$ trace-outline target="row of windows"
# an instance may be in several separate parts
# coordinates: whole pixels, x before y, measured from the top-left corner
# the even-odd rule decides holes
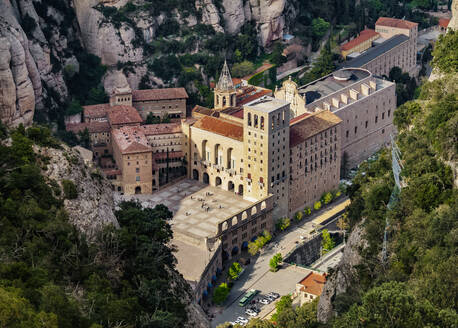
[[[358,131],[358,127],[356,125],[354,128],[354,132],[356,135]],[[376,115],[374,121],[376,125],[378,122],[378,115]],[[382,112],[381,116],[382,120],[385,119],[385,112]],[[349,138],[349,130],[346,130],[346,138]],[[365,127],[367,130],[368,126],[368,122],[366,119],[365,123]],[[388,110],[387,115],[389,118],[392,110]]]

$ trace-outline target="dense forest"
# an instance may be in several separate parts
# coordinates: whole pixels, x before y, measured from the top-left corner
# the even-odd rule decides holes
[[[458,326],[458,287],[457,282],[458,272],[457,241],[458,221],[458,196],[456,170],[458,155],[458,33],[450,32],[439,40],[433,52],[433,65],[440,78],[422,85],[419,98],[404,104],[395,111],[395,124],[398,130],[396,141],[402,155],[403,170],[401,174],[405,187],[396,192],[391,163],[390,149],[383,149],[375,161],[363,163],[347,192],[352,201],[346,213],[350,231],[357,225],[363,225],[368,246],[361,251],[362,261],[357,268],[358,276],[346,293],[338,295],[333,302],[337,316],[327,324],[318,323],[316,317],[316,303],[310,303],[294,309],[288,297],[282,298],[273,321],[263,320],[253,320],[246,326],[250,328],[272,328],[276,326],[290,328],[319,327],[349,328],[366,327],[433,327],[450,328]],[[382,261],[382,249],[386,222],[388,222],[388,244],[386,261]]]
[[[176,261],[171,250],[167,245],[173,233],[166,221],[172,214],[165,206],[159,205],[152,209],[142,209],[139,204],[132,202],[122,203],[116,212],[119,228],[108,226],[90,242],[69,221],[64,205],[65,199],[77,198],[76,189],[72,182],[51,180],[42,174],[49,160],[33,147],[62,147],[46,128],[32,127],[25,129],[21,126],[9,131],[1,125],[0,133],[0,327],[92,327],[183,327],[187,320],[186,305],[189,301],[189,287],[174,269]]]

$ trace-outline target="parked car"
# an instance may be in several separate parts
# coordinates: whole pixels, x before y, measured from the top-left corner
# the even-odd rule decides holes
[[[265,305],[269,304],[271,301],[267,298],[261,298],[259,302]]]
[[[279,294],[274,292],[271,292],[267,295],[273,297],[275,299],[279,298],[281,296]]]
[[[239,316],[236,321],[236,322],[238,321],[244,324],[247,324],[249,320],[243,317]]]
[[[254,306],[253,305],[250,309],[256,313],[259,314],[260,310],[258,307]]]
[[[249,308],[249,309],[246,310],[245,313],[250,316],[254,317],[257,316],[258,313]]]

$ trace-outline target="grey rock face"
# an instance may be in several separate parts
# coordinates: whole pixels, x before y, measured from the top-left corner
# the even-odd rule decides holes
[[[358,278],[355,266],[361,263],[360,250],[365,248],[368,244],[364,237],[364,232],[363,221],[355,227],[348,238],[347,243],[344,249],[343,256],[336,270],[326,282],[322,295],[320,297],[317,310],[317,317],[319,322],[326,323],[334,316],[334,311],[332,303],[333,299],[338,295],[346,292],[351,285],[357,283]]]

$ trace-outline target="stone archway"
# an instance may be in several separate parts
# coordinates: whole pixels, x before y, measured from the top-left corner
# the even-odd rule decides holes
[[[222,182],[221,178],[220,177],[216,177],[215,180],[215,186],[221,186]]]
[[[239,250],[238,246],[234,246],[231,252],[231,256],[234,256],[238,254]]]
[[[197,169],[193,169],[193,179],[198,181],[199,179],[199,171]]]
[[[243,196],[243,186],[241,183],[238,188],[238,194],[242,196]]]
[[[234,189],[234,183],[231,181],[229,181],[228,184],[228,191],[233,191]]]
[[[135,189],[135,194],[141,194],[141,187],[139,186],[138,185]]]
[[[203,183],[208,184],[209,184],[209,177],[208,173],[204,172],[206,173],[203,173]]]

